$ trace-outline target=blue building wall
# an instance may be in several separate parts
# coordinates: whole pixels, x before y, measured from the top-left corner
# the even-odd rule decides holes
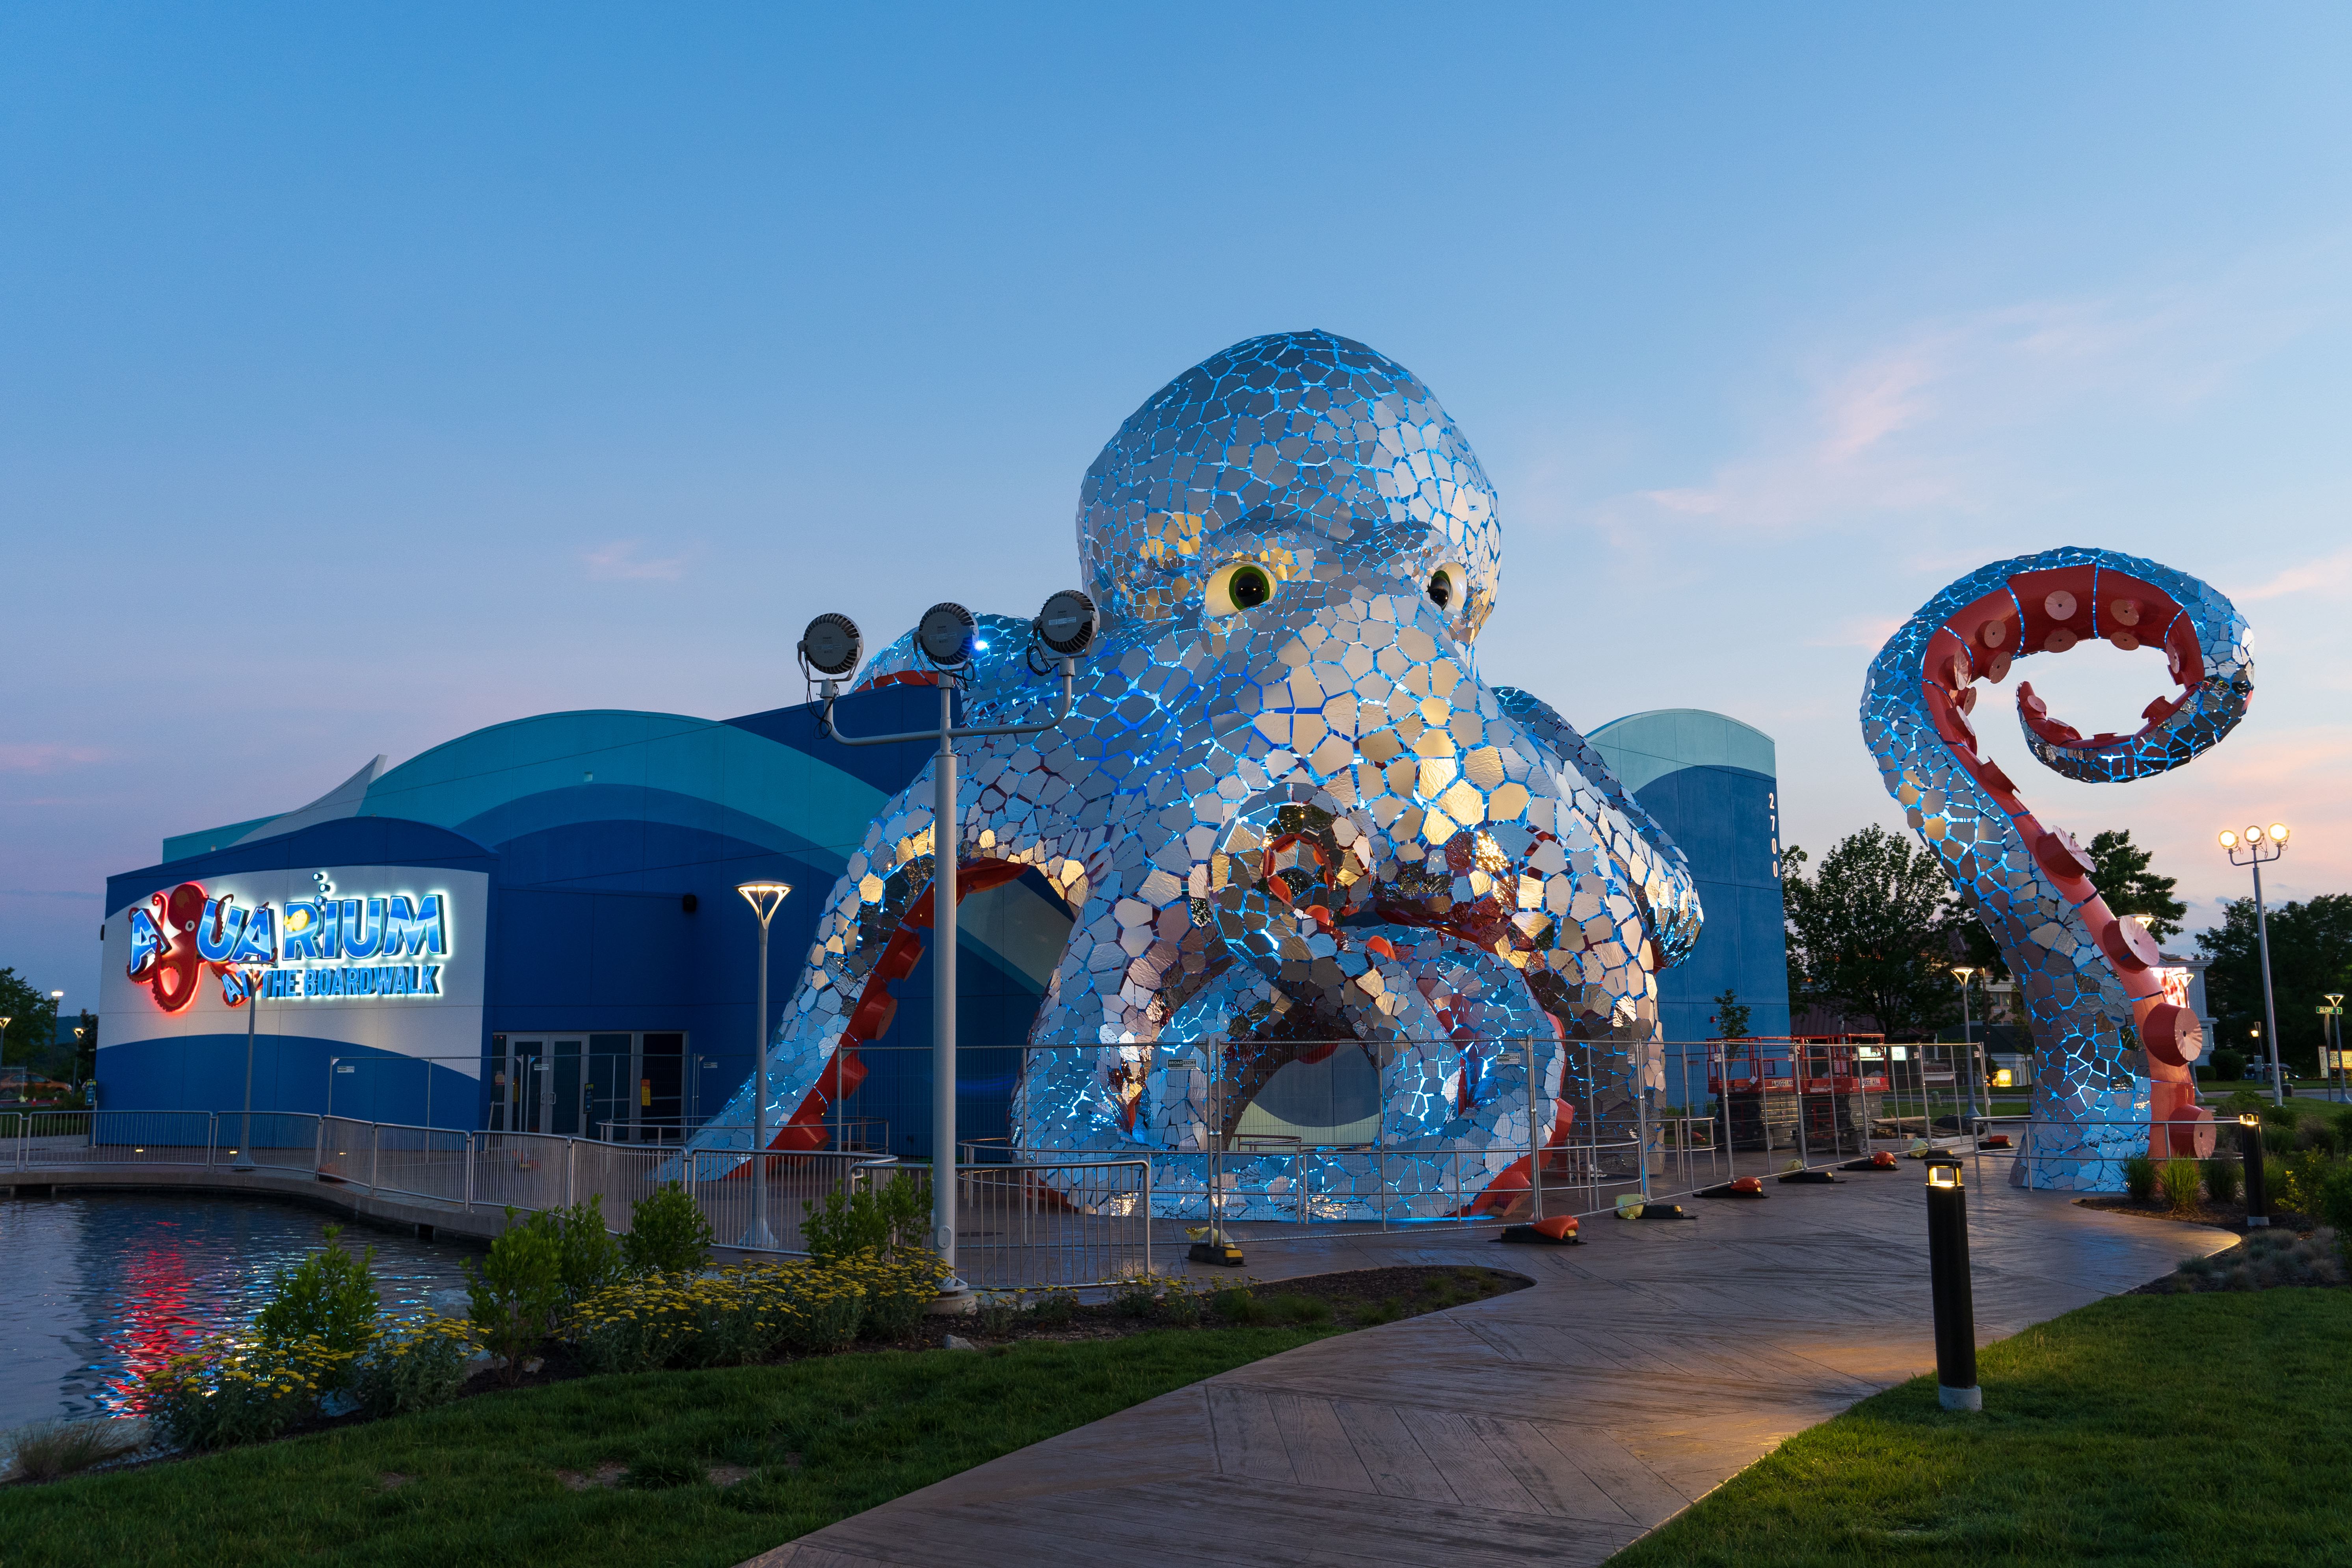
[[[325,1110],[331,1056],[353,1069],[334,1076],[333,1110],[370,1120],[423,1122],[443,1125],[485,1125],[502,1036],[682,1032],[686,1070],[701,1078],[698,1092],[677,1092],[675,1111],[716,1110],[750,1074],[755,1041],[756,923],[734,887],[751,879],[789,881],[794,889],[772,923],[769,1028],[783,1015],[830,888],[888,796],[915,777],[932,748],[924,742],[853,749],[817,735],[815,709],[803,704],[720,723],[673,715],[603,711],[547,715],[476,731],[436,748],[370,782],[353,816],[280,833],[270,816],[167,839],[167,849],[222,845],[109,879],[108,918],[157,889],[248,870],[356,863],[461,864],[490,875],[481,1079],[393,1055],[273,1030],[282,1018],[265,1004],[255,1030],[256,1109]],[[976,1048],[1021,1040],[1041,998],[1069,915],[1036,879],[968,898],[961,952],[963,1116],[971,1135],[1002,1134],[1017,1053]],[[247,1040],[243,1032],[140,1040],[135,1028],[110,1030],[100,1054],[100,1102],[111,1108],[236,1108],[242,1101]],[[896,989],[902,1005],[847,1113],[887,1119],[898,1152],[929,1152],[929,960]],[[852,733],[886,733],[936,722],[938,690],[905,684],[843,699],[836,711]]]
[[[1664,827],[1690,861],[1705,911],[1704,931],[1690,958],[1664,973],[1660,982],[1660,1019],[1669,1042],[1703,1041],[1716,1036],[1717,997],[1728,989],[1751,1009],[1749,1033],[1759,1036],[1787,1035],[1790,1026],[1786,977],[1784,910],[1778,866],[1777,764],[1773,742],[1759,731],[1723,715],[1695,710],[1661,710],[1632,715],[1599,727],[1588,737],[1636,799]],[[1679,1096],[1681,1079],[1669,1063],[1669,1095]]]

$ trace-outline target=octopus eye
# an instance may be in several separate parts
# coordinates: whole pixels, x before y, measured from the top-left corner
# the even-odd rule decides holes
[[[1210,578],[1206,590],[1207,606],[1212,614],[1222,616],[1264,606],[1275,595],[1275,581],[1269,571],[1255,563],[1240,563],[1223,569]]]
[[[1465,597],[1459,567],[1449,563],[1438,568],[1429,579],[1425,592],[1431,602],[1443,612],[1452,615],[1462,605]]]

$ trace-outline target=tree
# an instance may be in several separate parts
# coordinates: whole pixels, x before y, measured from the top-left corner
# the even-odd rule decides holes
[[[1715,999],[1718,1010],[1712,1021],[1716,1024],[1718,1039],[1746,1039],[1749,1035],[1751,1009],[1739,1002],[1734,990],[1728,988]]]
[[[1783,855],[1783,895],[1787,911],[1791,999],[1837,1006],[1850,1014],[1867,1013],[1888,1036],[1925,1037],[1958,1017],[1957,991],[1951,976],[1951,940],[1959,917],[1944,868],[1934,852],[1874,825],[1843,839],[1826,855],[1815,878],[1804,877],[1805,852],[1793,847]]]
[[[2095,834],[2087,849],[2096,867],[2091,878],[2111,913],[2138,915],[2158,942],[2180,934],[2185,905],[2172,897],[2176,879],[2156,876],[2149,868],[2150,852],[2134,846],[2129,830],[2107,831]]]
[[[2297,1072],[2315,1069],[2324,1021],[2316,1012],[2329,992],[2352,993],[2352,894],[2331,894],[2269,909],[2267,918],[2281,1062]],[[2243,1050],[2268,1064],[2268,1045],[2255,1051],[2252,1030],[2263,1021],[2263,1008],[2256,912],[2252,899],[2225,901],[2222,924],[2197,934],[2198,948],[2211,963],[2206,973],[2207,1002],[2217,1022],[2217,1046]]]
[[[16,1065],[43,1060],[54,1043],[57,1026],[56,1005],[53,999],[19,976],[12,967],[0,967],[0,1014],[12,1019],[0,1041],[0,1063]]]

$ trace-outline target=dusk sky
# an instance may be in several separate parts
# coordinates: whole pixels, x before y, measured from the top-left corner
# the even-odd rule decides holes
[[[791,645],[813,613],[846,611],[878,646],[939,598],[1023,616],[1077,577],[1072,521],[1082,471],[1121,420],[1164,380],[1242,337],[1316,326],[1365,341],[1423,376],[1475,445],[1503,498],[1504,593],[1478,654],[1486,678],[1532,688],[1582,727],[1655,706],[1717,709],[1778,740],[1785,837],[1813,852],[1871,821],[1898,826],[1855,722],[1863,669],[1888,632],[1947,584],[1984,562],[2065,543],[2147,554],[2229,592],[2254,627],[2258,685],[2248,721],[2190,767],[2130,786],[2069,785],[2031,763],[2000,693],[1978,711],[1993,750],[2045,821],[2133,830],[2192,900],[2192,930],[2247,886],[2213,843],[2220,826],[2283,818],[2296,828],[2274,897],[2352,889],[2352,12],[2340,5],[845,7],[12,5],[0,17],[0,963],[94,1008],[103,879],[155,861],[163,836],[300,805],[381,752],[396,763],[475,727],[556,709],[631,707],[721,718],[803,700]],[[2081,729],[2127,729],[2164,684],[2161,657],[2095,646],[2022,670]]]

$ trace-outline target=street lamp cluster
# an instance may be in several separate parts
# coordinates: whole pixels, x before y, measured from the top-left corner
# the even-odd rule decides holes
[[[1100,623],[1097,606],[1083,592],[1066,590],[1052,595],[1032,623],[1024,662],[1034,674],[1048,675],[1058,659],[1061,689],[1050,717],[1030,723],[956,726],[953,699],[976,654],[988,650],[974,616],[961,605],[945,601],[926,611],[918,622],[913,642],[940,691],[939,722],[932,729],[860,738],[842,732],[834,714],[841,681],[856,671],[863,656],[862,634],[850,617],[835,613],[822,614],[808,625],[795,649],[804,672],[822,680],[821,734],[845,745],[861,746],[937,741],[934,765],[932,929],[933,1047],[933,1246],[949,1271],[940,1291],[948,1308],[967,1310],[973,1299],[956,1273],[956,1109],[959,768],[956,740],[1041,733],[1064,722],[1075,705],[1076,661],[1094,646]],[[754,1091],[754,1215],[743,1246],[775,1247],[768,1224],[764,1152],[769,1142],[768,1093],[768,937],[771,920],[792,889],[782,882],[754,881],[738,886],[761,924]]]
[[[2267,936],[2266,915],[2262,887],[2262,865],[2281,858],[2287,846],[2290,830],[2285,824],[2273,822],[2266,828],[2257,824],[2240,831],[2224,828],[2217,837],[2233,866],[2252,868],[2264,1005],[2263,1026],[2259,1034],[2267,1037],[2274,1104],[2284,1103],[2284,1079],[2280,1060]]]

